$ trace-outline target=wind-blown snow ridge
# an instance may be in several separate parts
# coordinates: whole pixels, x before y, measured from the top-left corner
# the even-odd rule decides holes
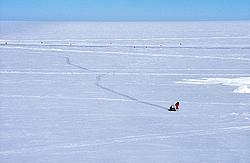
[[[184,79],[183,81],[179,81],[175,83],[184,84],[188,84],[205,85],[211,85],[220,84],[230,86],[235,86],[239,87],[235,89],[232,91],[235,93],[250,93],[250,88],[248,88],[250,85],[250,77],[241,77],[237,78],[211,78],[193,79]]]
[[[79,53],[90,53],[94,55],[104,55],[102,54],[109,55],[119,55],[134,56],[153,57],[166,57],[185,58],[191,58],[206,59],[210,59],[229,60],[237,60],[246,61],[250,61],[250,59],[249,58],[239,57],[228,57],[222,56],[224,57],[217,56],[213,56],[187,55],[181,55],[177,54],[173,55],[169,54],[157,54],[133,52],[134,53],[129,52],[125,52],[109,51],[99,51],[93,50],[95,51],[87,50],[82,50],[68,49],[50,48],[39,48],[41,47],[36,48],[32,47],[12,46],[0,46],[1,48],[12,49],[19,49],[37,51],[43,51],[60,52]]]
[[[232,92],[237,93],[250,93],[250,87],[249,89],[247,85],[243,85],[239,87]]]
[[[51,44],[53,43],[48,44],[42,43],[44,44],[38,43],[7,43],[8,47],[12,46],[17,47],[15,46],[30,47],[77,47],[82,48],[87,47],[94,48],[98,47],[99,48],[106,48],[110,47],[115,48],[145,48],[164,49],[177,49],[175,48],[182,49],[250,49],[250,46],[246,45],[236,46],[225,46],[227,45],[221,46],[207,46],[201,45],[197,46],[191,45],[184,46],[176,45],[160,45],[156,44],[152,45],[138,44],[125,44],[127,45],[119,44],[89,44],[79,44],[63,43],[60,44],[58,43]],[[0,43],[0,46],[6,46],[6,44],[2,43]]]
[[[114,101],[125,102],[130,101],[130,100],[115,98],[110,98],[96,97],[90,98],[92,97],[79,97],[65,96],[61,96],[57,95],[53,96],[48,96],[32,95],[12,95],[0,94],[0,97],[5,98],[22,98],[26,99],[24,98],[40,99],[55,99],[72,100],[93,100],[97,101],[95,100],[106,101]]]
[[[206,76],[210,75],[217,76],[230,76],[230,77],[234,75],[235,76],[242,76],[247,74],[216,74],[192,73],[176,73],[158,72],[114,72],[98,70],[93,70],[85,72],[65,71],[62,72],[58,71],[31,71],[33,70],[27,71],[6,70],[0,70],[0,74],[28,74],[47,75],[81,75],[96,74],[105,73],[105,75],[111,75],[136,76],[181,76],[191,76],[189,75],[196,76]],[[80,66],[80,67],[84,69],[84,68]],[[75,67],[77,67],[76,65]]]

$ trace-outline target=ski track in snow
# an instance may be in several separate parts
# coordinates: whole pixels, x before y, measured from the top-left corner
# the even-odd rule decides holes
[[[134,101],[138,103],[147,105],[152,106],[158,108],[164,109],[166,110],[167,108],[163,106],[155,104],[149,102],[143,101],[131,96],[117,91],[110,88],[106,87],[101,84],[102,76],[107,74],[104,74],[96,76],[96,80],[95,85],[101,89],[102,89],[109,92],[119,96],[123,97],[132,101]],[[64,57],[66,64],[70,65],[74,67],[82,70],[85,71],[92,73],[100,73],[100,72],[93,70],[91,70],[85,67],[83,67],[79,65],[72,63],[69,57],[65,57],[64,55]],[[34,50],[33,48],[29,48],[26,50]],[[21,49],[24,47],[16,47],[15,48]],[[55,55],[55,56],[62,57],[62,56]],[[47,49],[42,49],[45,50],[49,50]],[[26,49],[25,47],[24,49]],[[35,50],[37,50],[36,48]],[[38,50],[40,50],[39,48]],[[60,49],[59,51],[61,51]]]
[[[96,80],[95,85],[101,89],[105,90],[106,91],[110,92],[116,95],[123,97],[132,101],[134,101],[138,103],[147,105],[163,109],[167,109],[166,107],[159,105],[144,101],[138,99],[129,95],[122,93],[110,88],[106,87],[101,84],[102,76],[107,74],[104,74],[96,76]],[[92,70],[91,70],[87,68],[79,66],[79,65],[74,64],[71,62],[69,57],[65,57],[66,61],[67,64],[73,66],[82,70],[92,72],[97,72]]]
[[[167,108],[163,106],[159,105],[144,101],[140,100],[136,98],[123,93],[117,91],[110,88],[104,86],[100,84],[101,82],[101,75],[99,75],[95,78],[97,79],[96,82],[96,86],[97,86],[102,89],[117,95],[124,97],[133,101],[135,101],[139,103],[155,107],[159,108],[164,109],[166,110]]]

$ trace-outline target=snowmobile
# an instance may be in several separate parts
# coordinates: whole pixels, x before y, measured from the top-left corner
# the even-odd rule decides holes
[[[168,110],[169,111],[179,111],[175,108],[174,104],[173,106],[172,104]]]

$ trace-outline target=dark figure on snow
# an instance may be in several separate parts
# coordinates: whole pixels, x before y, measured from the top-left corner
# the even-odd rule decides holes
[[[180,103],[178,101],[174,104],[176,105],[171,105],[169,109],[167,110],[172,111],[178,111],[180,107]]]

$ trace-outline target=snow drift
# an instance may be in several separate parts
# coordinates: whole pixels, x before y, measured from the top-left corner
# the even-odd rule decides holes
[[[230,86],[237,86],[237,88],[232,91],[235,93],[250,93],[250,88],[248,87],[250,84],[250,77],[241,77],[237,78],[211,78],[193,79],[183,79],[183,81],[179,81],[175,83],[183,84],[187,84],[206,85],[211,85],[220,84]]]

